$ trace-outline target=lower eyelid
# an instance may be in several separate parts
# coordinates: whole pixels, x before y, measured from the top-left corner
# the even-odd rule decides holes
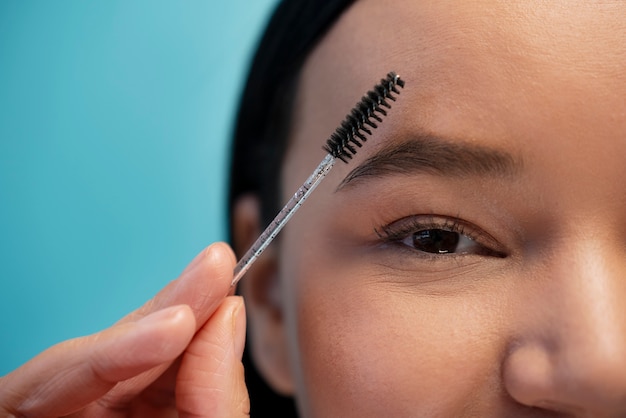
[[[464,260],[477,259],[476,254],[468,253],[446,253],[442,254],[423,252],[397,241],[395,242],[390,242],[382,244],[381,248],[385,250],[389,250],[401,255],[404,259],[408,258],[423,262],[445,265],[454,261],[458,262]]]

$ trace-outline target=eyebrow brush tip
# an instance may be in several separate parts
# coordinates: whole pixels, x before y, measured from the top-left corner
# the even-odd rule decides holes
[[[356,135],[365,142],[365,134],[372,135],[372,131],[364,125],[368,125],[375,130],[378,126],[373,120],[379,123],[383,121],[383,117],[387,115],[387,111],[382,107],[391,108],[391,104],[386,99],[394,101],[397,99],[391,93],[399,94],[400,92],[396,87],[404,88],[405,82],[394,72],[389,72],[386,78],[384,78],[358,102],[337,129],[331,136],[323,148],[335,158],[338,158],[344,162],[347,162],[346,158],[351,159],[354,154],[359,150],[349,145]]]

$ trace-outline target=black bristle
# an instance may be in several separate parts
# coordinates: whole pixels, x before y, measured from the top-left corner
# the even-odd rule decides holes
[[[361,130],[372,136],[372,132],[364,126],[365,122],[367,119],[363,113],[359,112],[358,108],[353,108],[351,114],[346,117],[346,121],[354,124],[356,131]]]
[[[342,122],[342,124],[339,129],[338,127],[338,132],[346,132],[346,134],[349,139],[349,141],[360,147],[362,146],[361,142],[360,142],[354,137],[356,136],[360,136],[360,135],[354,125],[348,122],[349,119],[347,119]]]
[[[378,105],[382,105],[388,108],[392,108],[391,107],[389,103],[385,101],[385,97],[382,94],[387,90],[383,89],[377,89],[377,91],[370,91],[367,93],[367,97],[371,99],[373,101]],[[379,107],[377,107],[377,111],[386,115],[385,111]]]
[[[358,130],[355,134],[355,136],[359,138],[362,142],[366,142],[367,141],[367,137],[359,132]]]
[[[387,112],[381,107],[392,108],[387,99],[394,101],[397,99],[391,93],[401,94],[397,87],[403,88],[405,83],[396,73],[391,72],[383,79],[359,101],[336,130],[327,141],[323,148],[334,157],[339,159],[346,163],[355,155],[358,150],[352,144],[360,148],[363,142],[368,141],[365,134],[372,135],[372,131],[364,125],[368,125],[374,129],[378,127],[371,119],[382,122],[382,118],[374,112],[379,112],[382,116],[387,116]]]
[[[370,120],[373,116],[376,108],[376,104],[366,97],[363,97],[361,101],[357,103],[356,108],[363,116],[362,123],[370,126],[375,129],[378,127],[375,123]],[[381,119],[377,117],[377,115],[376,118]]]

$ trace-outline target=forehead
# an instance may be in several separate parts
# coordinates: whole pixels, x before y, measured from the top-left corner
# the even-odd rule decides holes
[[[305,63],[299,88],[292,142],[286,162],[295,161],[300,168],[305,154],[310,155],[334,129],[359,97],[389,70],[397,71],[408,83],[401,100],[376,135],[384,138],[386,130],[392,129],[395,137],[402,130],[426,129],[448,137],[497,145],[519,153],[530,147],[538,154],[553,153],[564,143],[584,145],[570,148],[582,155],[594,144],[593,138],[603,140],[610,154],[625,155],[623,134],[626,130],[626,2],[554,1],[549,2],[509,1],[463,1],[359,0],[342,16]],[[562,153],[564,161],[573,157]]]
[[[333,79],[339,74],[350,73],[352,81],[342,80],[346,91],[353,85],[361,89],[370,85],[361,85],[359,74],[384,74],[389,67],[403,67],[425,85],[443,83],[462,88],[470,78],[477,81],[512,76],[518,81],[520,77],[549,76],[552,71],[561,76],[565,67],[570,75],[608,74],[614,76],[621,75],[624,63],[626,26],[626,6],[623,2],[555,1],[546,2],[522,1],[436,1],[432,2],[413,0],[361,0],[356,2],[339,21],[319,47],[314,51],[307,67],[312,72],[323,72],[322,66]]]

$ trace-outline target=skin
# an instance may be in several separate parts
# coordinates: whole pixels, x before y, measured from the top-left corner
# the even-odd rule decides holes
[[[349,165],[339,164],[284,230],[278,246],[244,286],[251,320],[253,353],[265,376],[279,391],[296,396],[302,417],[622,417],[626,415],[626,195],[624,186],[626,146],[626,5],[622,2],[530,2],[523,1],[437,2],[362,0],[349,9],[310,56],[303,69],[289,151],[285,160],[282,182],[286,200],[321,160],[320,139],[328,137],[360,95],[391,69],[400,74],[407,85],[370,141]],[[470,166],[467,153],[489,151],[504,157],[508,169],[483,172],[455,166],[426,170],[417,163],[404,163],[406,172],[382,172],[369,164],[362,174],[345,183],[350,172],[387,149],[424,139],[447,143]],[[463,254],[427,254],[413,246],[413,233],[430,229],[447,230],[474,238]],[[237,221],[254,225],[253,197],[243,204]],[[395,230],[393,240],[379,237],[388,224]]]
[[[320,139],[328,136],[359,97],[390,69],[399,73],[408,84],[381,126],[349,165],[338,165],[282,233],[279,242],[256,263],[241,284],[250,321],[249,335],[257,365],[275,390],[296,397],[302,417],[622,417],[626,415],[626,245],[626,192],[624,188],[626,147],[625,6],[623,2],[419,2],[412,0],[360,0],[342,17],[305,63],[298,93],[294,127],[281,181],[285,191],[295,190],[322,158]],[[229,295],[235,257],[222,243],[204,250],[180,276],[145,305],[103,332],[56,345],[0,380],[0,416],[197,417],[246,416],[249,407],[241,367],[245,322],[242,300]],[[234,212],[235,248],[241,254],[260,231],[258,197],[241,197]],[[414,247],[414,233],[435,229],[466,236],[462,253],[433,254],[430,247]],[[427,145],[429,167],[416,163],[425,151],[400,159],[397,148],[416,141]],[[438,161],[441,155],[455,155],[461,166]],[[381,165],[390,149],[397,151],[391,165]],[[499,163],[475,167],[486,158]]]

